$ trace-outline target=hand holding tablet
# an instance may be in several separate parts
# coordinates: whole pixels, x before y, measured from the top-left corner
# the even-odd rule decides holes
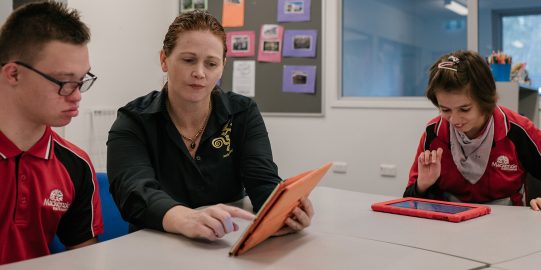
[[[301,228],[294,225],[286,223],[301,201],[310,205],[302,205],[308,216],[313,215],[313,213],[308,213],[312,207],[309,200],[305,200],[333,164],[327,163],[320,168],[302,173],[296,176],[286,179],[278,185],[263,205],[252,222],[242,235],[230,250],[230,255],[237,256],[242,254],[265,240],[272,235],[279,234],[284,225],[293,226],[292,230],[300,230]],[[306,222],[300,222],[306,225]]]

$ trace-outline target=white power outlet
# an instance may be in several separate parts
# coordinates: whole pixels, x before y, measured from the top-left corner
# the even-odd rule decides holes
[[[392,164],[380,164],[380,175],[386,177],[396,177],[397,173],[397,170],[396,165]]]
[[[346,162],[334,161],[333,164],[332,169],[334,173],[340,173],[344,174],[347,173],[347,168],[348,164]]]

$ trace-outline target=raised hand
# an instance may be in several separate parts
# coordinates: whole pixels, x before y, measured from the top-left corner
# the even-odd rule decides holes
[[[436,150],[427,150],[421,153],[418,158],[418,171],[417,186],[418,192],[423,193],[431,186],[436,182],[439,177],[441,173],[441,160],[443,152],[443,148],[439,148]]]

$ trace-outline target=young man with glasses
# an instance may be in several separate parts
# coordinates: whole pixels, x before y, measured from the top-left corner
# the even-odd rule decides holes
[[[58,135],[50,128],[65,126],[79,113],[78,108],[82,93],[88,90],[97,78],[91,73],[87,44],[90,38],[89,28],[80,20],[77,11],[67,9],[64,5],[54,2],[43,2],[23,6],[13,12],[0,29],[0,240],[0,264],[8,263],[49,254],[48,245],[56,233],[67,248],[75,248],[95,243],[97,235],[102,233],[103,228],[99,195],[95,172],[86,153]]]

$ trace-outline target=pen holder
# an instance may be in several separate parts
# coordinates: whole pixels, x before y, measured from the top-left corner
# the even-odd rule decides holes
[[[490,68],[492,72],[495,81],[510,81],[510,78],[511,64],[490,64]]]

